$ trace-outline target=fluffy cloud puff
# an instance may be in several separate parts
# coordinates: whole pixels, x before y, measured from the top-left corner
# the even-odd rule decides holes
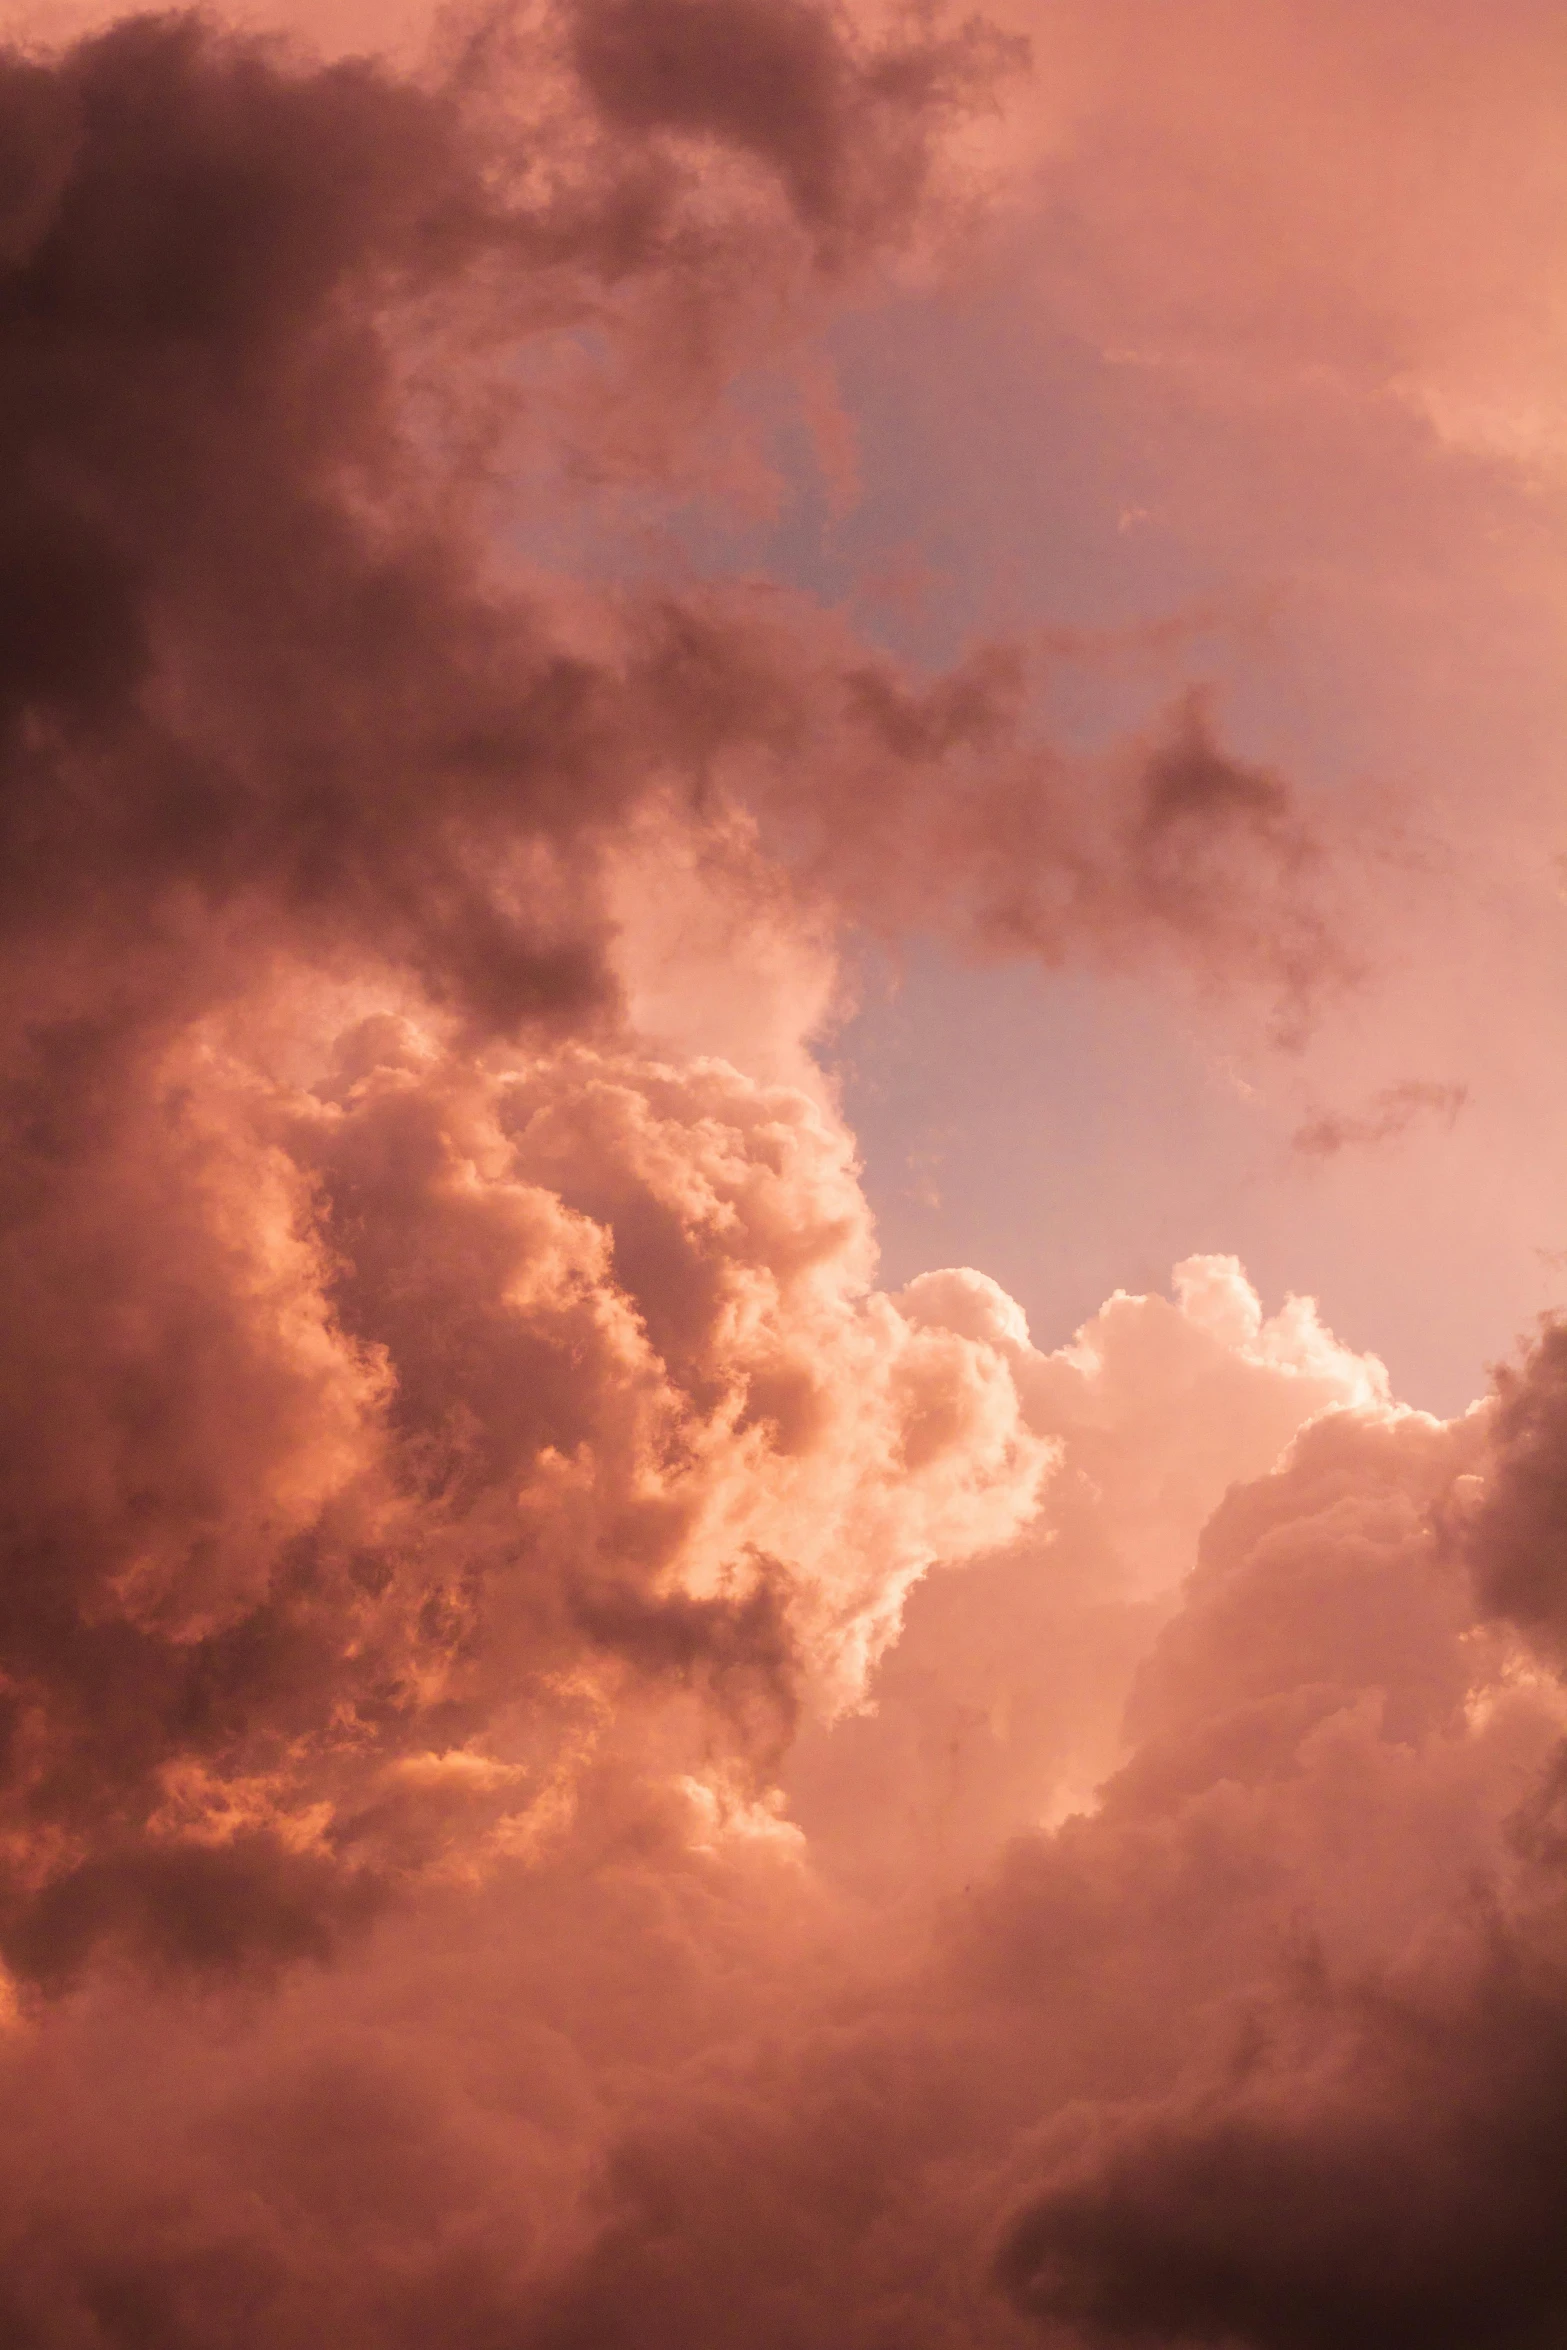
[[[709,1060],[674,1066],[576,1048],[484,1066],[387,1013],[348,1027],[315,1087],[266,1083],[214,1030],[142,1069],[90,1156],[12,1228],[13,1294],[38,1328],[28,1377],[10,1390],[8,1507],[17,1545],[7,1605],[17,1897],[12,1948],[24,1966],[63,1965],[93,1926],[157,1898],[145,1875],[194,1870],[182,1935],[196,1954],[205,1878],[216,1904],[250,1899],[247,1872],[358,1891],[418,1859],[424,1837],[397,1790],[489,1798],[503,1839],[523,1833],[525,1761],[572,1674],[632,1675],[706,1684],[740,1739],[783,1733],[806,1684],[827,1711],[853,1700],[927,1566],[1006,1539],[1030,1514],[1053,1448],[1027,1426],[1004,1351],[874,1294],[869,1226],[845,1131],[817,1100]]]

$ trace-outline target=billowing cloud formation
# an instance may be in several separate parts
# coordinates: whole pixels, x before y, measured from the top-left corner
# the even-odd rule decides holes
[[[464,1831],[421,1895],[338,1955],[239,2002],[102,1969],[10,2037],[6,2317],[18,2340],[304,2344],[328,2321],[348,2341],[544,2342],[974,2341],[1540,2341],[1562,2311],[1555,2177],[1561,2025],[1557,1682],[1488,1608],[1454,1550],[1445,1515],[1478,1490],[1506,1492],[1485,1413],[1448,1427],[1388,1407],[1377,1379],[1297,1313],[1266,1327],[1231,1266],[1189,1267],[1181,1307],[1123,1299],[1062,1356],[1031,1358],[1013,1308],[977,1276],[944,1276],[943,1313],[992,1332],[1032,1376],[1073,1473],[1052,1486],[1031,1548],[918,1586],[882,1714],[839,1728],[889,1742],[885,1816],[904,1846],[880,1887],[830,1812],[879,1799],[863,1752],[837,1781],[810,1757],[800,1830],[730,1781],[658,1776],[669,1735],[648,1712],[610,1728],[586,1705],[569,1801],[558,1777],[529,1834],[515,1766],[468,1749],[408,1758],[400,1781]],[[1041,1636],[1101,1660],[1076,1743],[1113,1742],[1128,1687],[1122,1758],[1089,1809],[1031,1824],[994,1760],[941,1800],[955,1718],[1022,1752],[1044,1805],[1061,1762],[1015,1702],[1060,1669]],[[1274,1469],[1230,1488],[1185,1585],[1156,1547],[1302,1413],[1308,1422]],[[1175,1441],[1130,1492],[1091,1477],[1118,1454],[1135,1464],[1163,1405]],[[1100,1562],[1155,1605],[1106,1643]]]
[[[1028,1516],[1050,1448],[1025,1422],[1004,1354],[872,1297],[873,1253],[844,1135],[799,1049],[792,1093],[704,1059],[658,1060],[635,1025],[666,874],[688,872],[691,897],[790,933],[789,890],[754,829],[797,835],[800,937],[825,933],[811,903],[996,925],[990,867],[1004,835],[1009,886],[1063,903],[1017,933],[1035,949],[1164,927],[1210,958],[1228,923],[1242,965],[1258,944],[1225,844],[1236,827],[1287,883],[1304,850],[1282,786],[1226,763],[1197,719],[1078,821],[1002,662],[930,688],[902,681],[823,616],[770,614],[742,596],[593,598],[558,578],[522,584],[487,549],[480,426],[540,463],[583,459],[551,441],[551,380],[591,334],[608,344],[601,435],[635,395],[655,446],[754,343],[757,319],[913,232],[937,125],[976,85],[989,52],[979,34],[873,51],[832,20],[787,5],[486,24],[441,83],[399,84],[368,65],[304,68],[186,20],[132,20],[48,65],[11,58],[6,370],[5,1021],[10,1349],[7,1621],[17,1871],[5,1928],[22,1971],[52,1979],[115,1923],[192,1958],[316,1948],[338,1901],[358,1915],[427,1847],[374,1777],[407,1751],[462,1745],[593,1660],[791,1713],[803,1675],[830,1705],[851,1699],[927,1565],[1006,1537]],[[726,181],[701,141],[766,164],[775,191]],[[690,332],[691,366],[642,381],[645,354]]]
[[[25,1388],[10,1399],[11,1511],[27,1532],[8,1589],[8,1658],[19,1741],[14,1834],[32,1853],[12,1956],[47,1976],[121,1907],[158,1935],[165,1879],[190,1875],[177,1930],[218,1955],[249,1931],[308,1939],[315,1888],[339,1884],[350,1901],[423,1856],[426,1835],[397,1812],[398,1758],[461,1749],[515,1715],[536,1722],[588,1654],[660,1679],[708,1681],[721,1706],[790,1715],[804,1674],[828,1707],[853,1697],[896,1623],[904,1589],[935,1560],[1003,1539],[1030,1514],[1050,1445],[1027,1426],[1003,1350],[870,1294],[870,1235],[841,1127],[810,1097],[706,1061],[679,1068],[580,1048],[480,1069],[384,1013],[349,1025],[316,1086],[269,1085],[214,1032],[137,1071],[136,1098],[16,1234],[8,1286],[34,1336]],[[516,1774],[499,1773],[507,1835],[523,1833]]]
[[[58,57],[0,63],[0,444],[3,1258],[0,1935],[9,1992],[0,2165],[0,2331],[39,2350],[805,2344],[1537,2342],[1559,2321],[1559,1640],[1560,1348],[1551,1332],[1489,1405],[1448,1426],[1396,1408],[1380,1363],[1338,1344],[1303,1298],[1268,1318],[1233,1257],[1187,1258],[1170,1301],[1119,1294],[1056,1352],[984,1273],[947,1269],[884,1291],[850,1133],[810,1046],[832,1000],[838,930],[939,930],[977,953],[1175,955],[1202,980],[1261,981],[1289,1023],[1353,960],[1331,919],[1330,859],[1283,779],[1222,749],[1202,695],[1093,759],[1042,741],[1019,659],[986,646],[934,681],[858,641],[843,618],[757,586],[602,588],[571,528],[591,485],[699,478],[732,381],[947,216],[945,133],[1018,59],[983,29],[867,31],[789,0],[609,0],[541,18],[492,15],[417,83],[354,62],[323,70],[185,18],[131,21]]]
[[[1230,766],[1197,731],[1127,780],[1125,809],[1105,831],[1052,760],[1025,747],[1016,672],[994,655],[946,685],[920,690],[819,621],[802,635],[750,598],[584,605],[501,576],[480,532],[486,444],[526,467],[653,464],[811,285],[911,233],[932,132],[986,65],[976,41],[862,58],[829,23],[790,6],[731,12],[774,89],[767,130],[685,88],[713,51],[700,23],[621,10],[575,25],[586,84],[572,84],[545,35],[472,97],[475,62],[434,90],[394,83],[367,66],[297,71],[183,20],[130,22],[50,67],[11,62],[2,96],[12,118],[4,426],[8,485],[0,555],[7,628],[6,913],[16,952],[30,934],[59,973],[61,931],[110,937],[157,995],[223,988],[280,924],[319,957],[383,958],[485,1026],[584,1016],[613,994],[595,877],[604,838],[649,791],[756,794],[810,828],[854,805],[876,841],[983,758],[1016,773],[953,832],[920,815],[894,895],[930,900],[955,851],[954,910],[1000,858],[1027,895],[1060,911],[1021,922],[1025,945],[1158,921],[1208,950],[1217,918],[1269,969],[1274,958],[1221,870],[1233,850],[1248,887],[1290,885],[1307,843],[1282,787]],[[685,151],[676,131],[761,155],[782,180],[777,202]],[[869,208],[844,193],[887,122],[907,165]],[[865,907],[883,876],[837,852],[828,877]],[[510,132],[503,98],[515,78],[534,117]],[[835,236],[831,270],[811,240],[823,219]]]
[[[1433,1536],[1429,1498],[1473,1451],[1475,1431],[1399,1425],[1358,1434],[1324,1423],[1278,1480],[1237,1498],[1214,1524],[1187,1608],[1142,1685],[1143,1746],[1075,1856],[1088,1881],[1142,1853],[1151,1948],[1172,1902],[1202,1904],[1171,1975],[1146,1987],[1169,2035],[1150,2075],[1060,2118],[1041,2163],[1046,2176],[1007,2229],[999,2272],[1021,2306],[1091,2342],[1232,2339],[1249,2343],[1540,2341],[1559,2325],[1564,2302],[1554,2170],[1561,2123],[1559,2053],[1564,2018],[1558,1883],[1549,1832],[1562,1701],[1552,1680],[1473,1625],[1477,1601]],[[1020,1918],[1048,1916],[1055,1868],[1018,1887]]]

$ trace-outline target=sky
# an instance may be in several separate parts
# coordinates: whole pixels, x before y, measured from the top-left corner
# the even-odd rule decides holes
[[[5,0],[0,10],[0,1298],[0,2338],[34,2350],[1404,2350],[1546,2350],[1567,2324],[1567,1695],[1567,1043],[1565,38],[1549,5],[1005,0],[981,14],[769,0],[292,6],[157,16]]]

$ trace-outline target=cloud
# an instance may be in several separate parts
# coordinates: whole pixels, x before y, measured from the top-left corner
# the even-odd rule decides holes
[[[1035,1521],[1011,1543],[950,1576],[938,1571],[911,1593],[901,1635],[875,1672],[873,1710],[824,1730],[802,1722],[783,1779],[821,1865],[888,1898],[939,1883],[950,1888],[988,1870],[1003,1843],[1081,1809],[1125,1756],[1128,1680],[1161,1626],[1178,1608],[1199,1535],[1231,1483],[1267,1468],[1307,1422],[1331,1409],[1376,1407],[1387,1398],[1383,1366],[1337,1345],[1304,1299],[1268,1318],[1234,1258],[1189,1259],[1175,1271],[1176,1300],[1117,1294],[1059,1351],[1034,1351],[1013,1302],[974,1272],[922,1275],[900,1301],[971,1335],[1003,1341],[1030,1424],[1060,1449]]]
[[[1082,953],[1118,963],[1165,954],[1211,985],[1244,977],[1270,992],[1280,1033],[1299,1034],[1324,996],[1358,976],[1346,894],[1318,831],[1282,778],[1229,756],[1218,741],[1209,697],[1190,690],[1144,735],[1095,762],[1066,758],[1027,739],[1028,670],[1017,654],[996,646],[977,654],[948,678],[917,692],[880,666],[860,666],[845,677],[857,731],[850,744],[852,787],[803,812],[785,804],[784,822],[806,820],[809,863],[853,914],[875,927],[921,924],[945,931],[982,958],[1029,956],[1052,968]]]
[[[182,905],[178,960],[206,959],[196,925],[235,903],[405,965],[488,1021],[589,1016],[607,985],[588,843],[646,784],[631,732],[653,716],[656,759],[699,753],[668,730],[693,721],[561,643],[553,611],[495,579],[466,489],[477,406],[505,388],[479,348],[532,350],[540,377],[534,438],[549,442],[550,377],[597,333],[637,371],[639,405],[652,422],[713,391],[747,345],[748,298],[781,300],[812,263],[796,250],[792,205],[709,210],[701,231],[684,215],[700,173],[599,121],[579,86],[517,131],[454,85],[416,86],[357,62],[310,72],[190,19],[130,20],[49,65],[11,60],[0,96],[14,117],[0,598],[7,606],[8,923],[47,937],[89,889],[99,926],[128,918],[144,953]],[[915,156],[944,98],[911,67],[877,102]],[[675,310],[694,332],[689,364],[642,369],[646,338],[671,346]],[[850,76],[837,33],[801,12],[824,71]],[[906,228],[914,195],[881,211],[853,249]],[[774,106],[781,139],[811,93],[782,88]]]
[[[1047,2177],[1007,2224],[997,2272],[1021,2309],[1090,2343],[1227,2339],[1263,2347],[1342,2341],[1532,2343],[1559,2321],[1564,2295],[1551,2190],[1564,2007],[1557,1856],[1548,1825],[1559,1775],[1561,1696],[1552,1676],[1490,1628],[1503,1595],[1519,1387],[1549,1375],[1538,1361],[1503,1388],[1513,1401],[1457,1424],[1320,1422],[1271,1480],[1231,1498],[1209,1529],[1188,1604],[1149,1659],[1133,1709],[1143,1743],[1081,1836],[1074,1875],[1104,1865],[1096,1843],[1143,1854],[1145,1910],[1136,1967],[1175,1965],[1159,1991],[1145,1977],[1139,2012],[1170,2036],[1164,2081],[1064,2112],[1050,2128]],[[1066,1855],[1023,1880],[1003,1910],[1023,1952],[1058,1900]],[[1484,1494],[1469,1537],[1474,1584],[1457,1573],[1440,1528],[1452,1494]],[[1130,1923],[1091,1872],[1093,1930],[1130,1956]]]
[[[974,1273],[931,1276],[897,1307],[909,1332],[1000,1353],[1061,1455],[1038,1528],[988,1562],[924,1580],[871,1686],[877,1710],[812,1734],[846,1756],[793,1779],[803,1835],[702,1761],[700,1799],[669,1768],[691,1757],[669,1707],[581,1692],[567,1778],[458,1743],[408,1744],[393,1779],[402,1852],[441,1838],[446,1863],[331,1954],[305,1940],[266,1995],[190,1992],[99,1964],[8,2042],[6,2321],[50,2344],[91,2320],[105,2339],[303,2345],[328,2315],[345,2341],[413,2341],[436,2320],[453,2343],[848,2341],[1176,2343],[1222,2332],[1268,2350],[1326,2339],[1533,2341],[1561,2306],[1552,2160],[1562,2008],[1556,1811],[1563,1696],[1452,1554],[1443,1512],[1506,1476],[1493,1408],[1447,1426],[1388,1406],[1379,1380],[1298,1308],[1266,1321],[1233,1261],[1183,1267],[1179,1302],[1119,1298],[1061,1354],[1034,1355],[1013,1302]],[[231,1915],[197,1879],[247,1838],[243,1807],[270,1794],[229,1784],[225,1819],[193,1770],[164,1799],[203,1839],[172,1840],[142,1915],[219,1934]],[[1071,1779],[1073,1746],[1105,1784],[1049,1823],[1028,1816],[1027,1795]],[[881,1881],[853,1841],[894,1837]]]
[[[412,85],[356,62],[310,72],[191,20],[131,20],[49,65],[13,63],[6,83],[17,126],[0,597],[9,598],[7,925],[58,972],[63,938],[114,937],[122,987],[174,1012],[223,987],[278,928],[323,960],[381,959],[485,1026],[589,1022],[613,1010],[601,868],[605,840],[656,790],[759,797],[819,843],[823,815],[861,801],[864,850],[897,829],[913,851],[885,872],[893,917],[957,918],[990,941],[1053,957],[1076,940],[1150,930],[1296,986],[1304,945],[1240,914],[1241,890],[1300,863],[1301,837],[1266,791],[1239,787],[1133,810],[1101,840],[1075,810],[1076,783],[1026,746],[1016,676],[999,654],[930,689],[911,687],[820,622],[724,594],[613,604],[501,576],[482,532],[483,442],[529,469],[668,465],[764,332],[776,343],[816,266],[799,241],[799,142],[864,153],[846,126],[863,104],[918,156],[958,95],[946,49],[866,63],[823,18],[761,10],[734,23],[815,62],[771,79],[781,201],[761,207],[661,141],[675,80],[709,51],[676,47],[647,119],[603,121],[551,50],[494,67],[544,91],[518,133],[480,84]],[[817,868],[857,913],[877,896],[864,856],[839,851]],[[855,232],[860,258],[908,233],[918,187]],[[580,21],[572,39],[633,42],[633,17]],[[1027,910],[997,903],[998,858],[1031,892]],[[968,785],[964,769],[1002,757],[1007,779]]]
[[[874,42],[801,7],[489,19],[420,82],[357,59],[322,67],[190,17],[129,19],[59,55],[0,62],[12,133],[5,236],[0,597],[15,613],[0,690],[6,928],[0,1003],[7,1160],[7,1662],[15,1865],[0,1930],[29,1977],[67,1980],[103,1931],[191,1964],[329,1948],[333,1928],[450,1856],[444,1795],[395,1769],[423,1751],[528,1766],[548,1790],[590,1711],[635,1681],[701,1696],[726,1740],[771,1752],[808,1687],[826,1711],[855,1701],[927,1567],[1008,1540],[1031,1513],[1054,1440],[1029,1426],[1006,1345],[882,1298],[850,1144],[803,1046],[837,922],[935,923],[1042,956],[1169,935],[1202,963],[1304,984],[1287,878],[1313,858],[1282,783],[1224,759],[1197,704],[1091,793],[1029,736],[1020,673],[1002,654],[918,685],[824,614],[743,590],[610,595],[500,559],[488,507],[507,452],[568,477],[595,432],[615,465],[627,399],[649,422],[639,461],[656,468],[732,371],[823,285],[908,240],[938,192],[939,132],[1006,53],[978,31]],[[699,1008],[723,940],[773,936],[776,973],[723,1033]],[[708,142],[764,167],[765,189],[715,166]],[[486,1835],[523,1836],[497,1791]],[[647,899],[685,905],[673,939]],[[489,1747],[530,1706],[517,1752]]]
[[[1559,2157],[1563,2010],[1560,1972],[1546,1961],[1524,1976],[1509,1949],[1449,1999],[1321,1987],[1270,2019],[1277,2037],[1296,2040],[1288,2060],[1262,2059],[1252,2080],[1127,2125],[1122,2139],[1109,2136],[1010,2235],[1003,2264],[1020,2297],[1102,2341],[1233,2339],[1256,2345],[1528,2343],[1558,2323],[1567,2293],[1553,2199],[1544,2185]]]
[[[182,1865],[194,1914],[203,1884],[277,1870],[297,1892],[253,1893],[269,1912],[339,1881],[351,1908],[440,1856],[449,1823],[387,1766],[496,1737],[543,1778],[563,1677],[598,1671],[606,1704],[623,1676],[706,1688],[743,1752],[785,1733],[804,1684],[827,1709],[853,1698],[927,1565],[1006,1538],[1030,1515],[1051,1446],[1027,1428],[1004,1353],[873,1293],[868,1222],[842,1127],[810,1097],[709,1062],[677,1068],[572,1048],[487,1069],[388,1014],[352,1024],[314,1087],[264,1086],[219,1036],[136,1073],[135,1098],[99,1127],[94,1152],[12,1231],[9,1258],[29,1374],[7,1397],[13,1560],[6,1612],[11,1701],[35,1757],[13,1788],[12,1829],[23,1864],[9,1929],[12,1963],[48,1975]],[[512,1799],[507,1772],[451,1791]]]
[[[1470,1098],[1467,1085],[1407,1079],[1377,1092],[1364,1112],[1358,1115],[1326,1113],[1303,1124],[1292,1137],[1292,1148],[1303,1156],[1320,1159],[1334,1158],[1347,1148],[1371,1148],[1401,1138],[1412,1124],[1429,1114],[1451,1128]]]
[[[753,156],[778,174],[799,217],[819,237],[824,254],[883,235],[917,209],[931,161],[927,124],[948,107],[967,107],[1004,66],[1024,63],[1028,45],[973,18],[946,39],[909,39],[869,51],[846,34],[845,24],[795,0],[601,0],[578,9],[572,31],[572,54],[587,89],[607,120],[629,131],[713,139]]]
[[[69,50],[0,61],[0,449],[3,1144],[0,1583],[1,2331],[44,2350],[288,2350],[308,2344],[1013,2346],[1054,2325],[1094,2338],[1298,2340],[1299,2244],[1258,2181],[1321,2210],[1317,2324],[1416,2336],[1438,2274],[1469,2323],[1486,2261],[1517,2262],[1498,2341],[1556,2311],[1556,2268],[1528,2194],[1462,2216],[1453,2181],[1469,2129],[1521,2180],[1549,2138],[1518,2050],[1554,2051],[1559,1699],[1549,1536],[1560,1452],[1553,1335],[1482,1409],[1448,1426],[1406,1412],[1301,1297],[1269,1314],[1232,1256],[1184,1259],[1170,1299],[1114,1295],[1065,1348],[1036,1348],[1016,1300],[973,1267],[882,1287],[853,1138],[814,1054],[844,930],[939,933],[973,954],[1156,962],[1267,993],[1286,1029],[1352,974],[1331,811],[1225,747],[1201,692],[1093,757],[1045,741],[1023,658],[994,644],[922,677],[804,598],[744,581],[604,587],[561,521],[605,488],[702,480],[735,383],[959,210],[947,141],[1011,66],[1008,42],[920,18],[881,34],[783,0],[606,0],[459,26],[422,80],[307,58],[188,18],[129,20]],[[1412,2250],[1376,2275],[1353,2221],[1422,2117],[1420,2160],[1387,2206]],[[1401,1088],[1373,1116],[1440,1105]]]
[[[1564,1607],[1567,1591],[1562,1540],[1564,1481],[1567,1477],[1567,1325],[1549,1318],[1522,1363],[1498,1368],[1492,1471],[1483,1486],[1467,1488],[1453,1514],[1452,1528],[1489,1607],[1556,1653],[1565,1630]]]

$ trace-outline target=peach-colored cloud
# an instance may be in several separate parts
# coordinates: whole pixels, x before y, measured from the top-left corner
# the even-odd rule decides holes
[[[832,1825],[782,1837],[710,1777],[654,1788],[652,1721],[624,1715],[553,1830],[471,1879],[439,1878],[371,1940],[235,2009],[104,1972],[15,2035],[5,2059],[14,2129],[7,2317],[61,2341],[81,2308],[100,2324],[292,2346],[330,2315],[346,2340],[411,2339],[436,2318],[452,2340],[803,2341],[829,2327],[871,2342],[895,2313],[911,2342],[1021,2342],[1069,2325],[1089,2340],[1181,2339],[1216,2323],[1259,2345],[1487,2325],[1520,2344],[1558,2304],[1549,2122],[1561,2012],[1552,1802],[1564,1703],[1556,1680],[1489,1614],[1447,1545],[1443,1497],[1496,1477],[1486,1414],[1447,1427],[1369,1399],[1353,1361],[1258,1325],[1233,1269],[1205,1264],[1187,1282],[1242,1309],[1223,1334],[1153,1300],[1121,1302],[1112,1375],[1102,1330],[1050,1374],[1136,1473],[1160,1395],[1198,1431],[1227,1383],[1252,1450],[1315,1411],[1274,1469],[1230,1489],[1175,1609],[1119,1642],[1130,1749],[1095,1801],[1054,1827],[943,1804],[938,1784],[951,1721],[1030,1686],[1091,1623],[1114,1555],[1084,1497],[1031,1567],[1058,1580],[1055,1614],[1028,1605],[1016,1566],[942,1578],[943,1607],[885,1700],[931,1743],[901,1748],[927,1842],[872,1904]],[[520,1806],[493,1763],[410,1759],[402,1782]],[[1019,1347],[1015,1310],[970,1276],[947,1277],[970,1322]],[[1392,2262],[1365,2250],[1366,2219],[1396,2219],[1412,2249]],[[1500,2192],[1476,2200],[1467,2165],[1472,2129],[1492,2153]],[[957,1830],[960,1874],[933,1866],[941,1832]],[[1495,2303],[1493,2262],[1505,2252],[1517,2299]],[[1013,1734],[1044,1763],[1038,1728],[1014,1717]],[[1291,1400],[1291,1365],[1323,1366]]]
[[[1032,1513],[1052,1446],[1027,1425],[1005,1350],[874,1294],[868,1221],[841,1125],[811,1096],[704,1059],[679,1067],[571,1047],[486,1068],[386,1013],[352,1023],[313,1089],[267,1086],[218,1038],[137,1071],[143,1101],[20,1235],[11,1290],[43,1335],[10,1402],[11,1510],[36,1563],[14,1577],[11,1675],[36,1759],[15,1791],[12,1826],[31,1889],[12,1946],[42,1970],[70,1962],[73,1894],[109,1864],[133,1875],[184,1815],[167,1804],[171,1777],[211,1792],[190,1816],[189,1839],[240,1864],[239,1830],[298,1852],[305,1819],[312,1882],[330,1865],[360,1888],[419,1863],[424,1826],[396,1815],[403,1757],[480,1747],[452,1786],[488,1796],[536,1756],[564,1674],[706,1686],[742,1743],[775,1741],[807,1687],[827,1711],[852,1702],[897,1624],[905,1590],[931,1565],[1007,1539]],[[96,1278],[59,1317],[86,1250]]]

